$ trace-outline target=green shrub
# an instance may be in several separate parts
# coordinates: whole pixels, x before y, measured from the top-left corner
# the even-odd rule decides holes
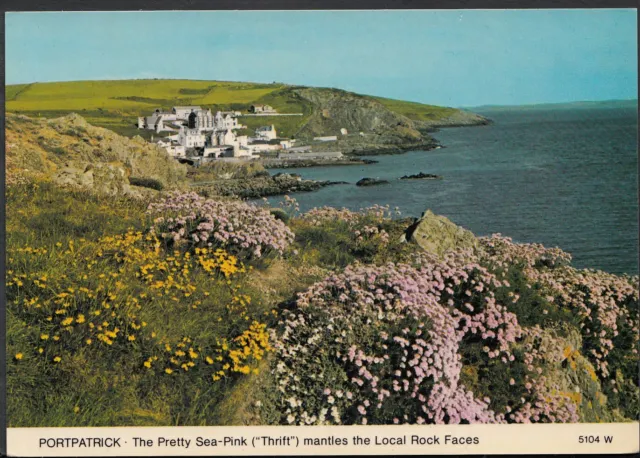
[[[136,177],[130,177],[129,180],[130,184],[134,186],[138,186],[153,189],[161,192],[164,188],[164,184],[160,181],[156,179],[152,178]]]

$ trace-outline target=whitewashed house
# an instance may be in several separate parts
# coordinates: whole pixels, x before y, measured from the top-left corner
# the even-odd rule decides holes
[[[214,121],[214,130],[238,129],[242,127],[238,122],[237,118],[233,112],[222,112],[218,111],[215,116]]]
[[[211,110],[199,109],[201,110],[193,111],[187,116],[187,127],[192,129],[196,129],[200,132],[214,130],[214,117]]]
[[[187,120],[191,112],[196,112],[202,110],[200,106],[176,106],[172,108],[172,112],[178,119],[183,120]]]
[[[170,124],[178,119],[173,113],[156,110],[151,116],[138,118],[138,129],[145,129],[154,130],[158,132],[175,130],[165,123]]]
[[[274,108],[269,105],[251,105],[249,110],[251,113],[258,114],[275,113],[277,112]]]
[[[183,125],[180,129],[178,136],[178,143],[186,148],[201,148],[205,146],[206,142],[206,138],[205,134],[200,132],[196,129],[192,129],[186,128]]]
[[[175,158],[186,157],[186,150],[184,146],[180,145],[177,141],[167,138],[163,138],[156,141],[155,140],[155,144],[161,147],[166,150],[169,155]]]
[[[256,129],[255,134],[257,138],[268,141],[273,140],[277,138],[277,133],[274,125],[269,125],[271,126],[266,126]]]

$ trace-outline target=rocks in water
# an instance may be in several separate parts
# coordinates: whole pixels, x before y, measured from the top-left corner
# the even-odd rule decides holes
[[[363,178],[356,183],[356,186],[370,186],[390,183],[386,180],[379,179],[375,178],[371,178],[365,177],[367,178]]]
[[[204,184],[195,187],[201,194],[206,195],[233,196],[243,198],[258,198],[267,196],[287,194],[293,192],[304,192],[315,191],[325,186],[336,184],[343,184],[339,182],[306,180],[295,174],[280,173],[273,176],[256,178],[251,178],[224,180],[219,180]]]
[[[274,175],[273,174],[273,178],[277,180],[286,180],[295,179],[299,182],[302,178],[301,175],[293,173],[287,173],[281,172]]]
[[[420,172],[420,173],[412,175],[406,175],[401,177],[400,179],[404,180],[421,179],[442,179],[442,176],[434,174]]]
[[[436,215],[428,209],[416,222],[407,229],[406,234],[406,240],[417,244],[426,251],[435,255],[441,257],[447,252],[462,248],[476,249],[478,246],[478,241],[474,234],[470,231],[458,226],[444,216]]]

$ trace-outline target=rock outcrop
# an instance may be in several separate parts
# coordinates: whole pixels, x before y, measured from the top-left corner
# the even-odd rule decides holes
[[[405,180],[414,180],[435,179],[442,179],[442,176],[434,174],[420,172],[420,173],[412,175],[406,175],[401,177],[400,179]]]
[[[390,183],[386,180],[366,177],[367,178],[363,178],[356,183],[356,186],[371,186],[385,184],[386,184]]]
[[[413,225],[408,228],[405,234],[405,239],[410,242],[415,243],[428,252],[440,257],[447,252],[462,248],[476,249],[478,246],[478,240],[472,232],[456,225],[444,216],[436,215],[428,209]]]
[[[59,184],[75,186],[107,195],[127,194],[138,196],[149,191],[145,188],[130,185],[129,176],[156,180],[162,184],[165,189],[185,186],[186,178],[186,166],[178,163],[167,154],[165,150],[138,137],[131,139],[119,135],[107,129],[93,126],[78,114],[71,114],[60,118],[50,119],[31,118],[20,115],[8,114],[6,120],[7,159],[13,169],[32,172],[50,178]]]
[[[280,173],[274,176],[243,179],[236,179],[220,180],[199,184],[193,187],[198,193],[208,197],[211,196],[223,196],[243,198],[257,198],[269,196],[280,195],[296,192],[306,192],[315,191],[323,187],[335,184],[346,184],[342,182],[306,180],[295,174]]]
[[[430,149],[436,146],[437,142],[427,134],[420,131],[412,120],[405,116],[389,109],[374,98],[336,89],[295,87],[290,89],[299,98],[312,105],[312,114],[302,128],[296,133],[296,137],[308,141],[318,136],[335,135],[346,130],[349,135],[338,135],[337,141],[314,145],[314,151],[339,150],[346,154],[369,154],[399,152],[406,150],[419,148]]]

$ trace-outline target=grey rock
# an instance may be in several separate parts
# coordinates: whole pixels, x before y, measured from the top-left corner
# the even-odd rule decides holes
[[[472,232],[456,225],[446,217],[440,215],[436,215],[428,209],[416,222],[407,229],[406,234],[406,239],[410,242],[415,243],[425,250],[439,257],[443,256],[447,252],[459,249],[477,249],[478,245],[478,240]]]

